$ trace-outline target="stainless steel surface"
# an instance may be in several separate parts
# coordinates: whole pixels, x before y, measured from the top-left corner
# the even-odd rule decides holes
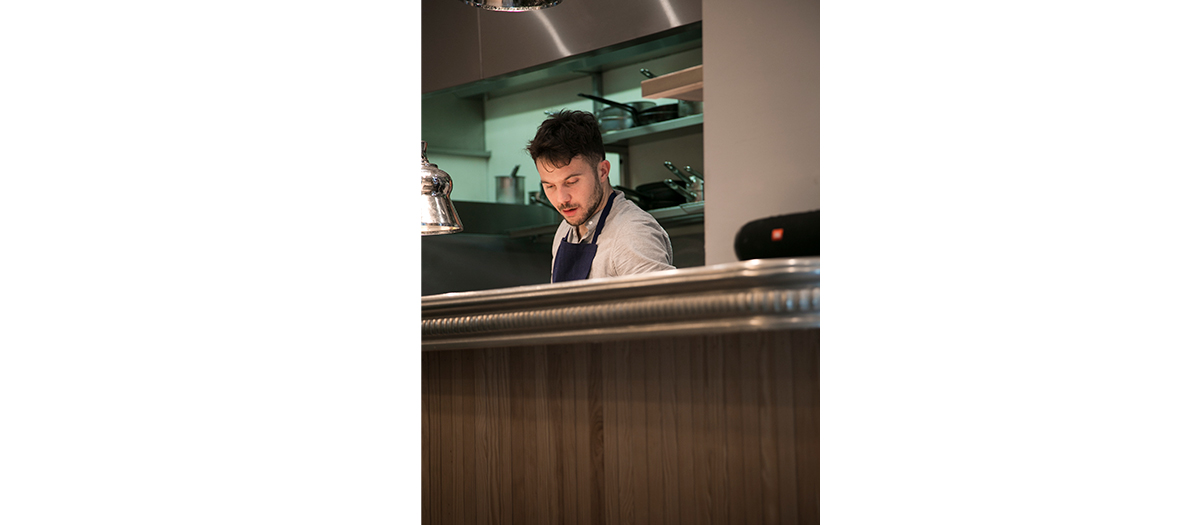
[[[634,124],[634,118],[628,114],[623,115],[607,116],[601,116],[597,118],[599,125],[600,131],[604,132],[611,131],[616,131],[631,128]]]
[[[596,113],[599,125],[601,131],[614,131],[631,128],[635,126],[636,122],[634,114],[628,109],[615,106],[609,106],[599,109]],[[625,105],[640,111],[651,108],[655,106],[655,102],[649,101],[633,101]],[[595,105],[601,105],[600,100],[594,100]]]
[[[548,283],[550,279],[551,261],[551,243],[539,243],[526,239],[514,239],[501,235],[474,233],[476,223],[467,216],[463,207],[458,208],[471,225],[460,235],[421,236],[421,295],[427,295],[484,290]]]
[[[665,161],[664,164],[665,168],[672,172],[675,175],[689,184],[693,183],[693,180],[688,176],[679,171],[670,161]]]
[[[646,112],[657,107],[655,102],[645,100],[625,103],[609,100],[596,95],[578,93],[577,95],[592,100],[597,106],[605,103],[609,106],[597,110],[595,114],[601,131],[614,131],[654,122],[653,117]]]
[[[671,179],[665,179],[664,184],[677,193],[685,197],[687,202],[700,202],[696,193],[688,190]]]
[[[604,132],[602,138],[605,145],[629,146],[656,140],[660,140],[702,132],[704,115],[694,115],[685,117],[632,128],[619,131]]]
[[[532,67],[492,76],[483,77],[476,81],[424,93],[428,97],[450,95],[463,98],[480,96],[486,94],[492,97],[507,95],[564,82],[577,78],[585,78],[589,72],[593,83],[594,75],[602,71],[682,52],[701,49],[701,25],[699,21],[659,33]],[[603,94],[600,86],[597,90],[592,84],[592,94],[599,95]],[[430,70],[424,61],[423,68],[424,76]],[[459,3],[455,4],[468,11],[475,11]]]
[[[699,202],[695,203],[687,203],[672,207],[657,209],[648,212],[663,225],[669,219],[679,218],[700,215],[703,219],[704,207],[704,202]]]
[[[464,234],[482,234],[505,235],[510,231],[539,224],[547,224],[562,220],[560,214],[550,206],[544,206],[521,204],[504,204],[500,203],[457,200],[452,199],[452,203],[464,221]]]
[[[706,267],[672,270],[631,276],[428,296],[422,298],[422,350],[437,350],[580,341],[592,341],[677,334],[720,333],[793,327],[818,327],[820,323],[820,258],[754,260]]]
[[[702,114],[704,110],[704,101],[696,101],[678,100],[678,110],[680,118],[692,115]]]
[[[495,200],[499,204],[526,204],[525,200],[524,177],[504,176],[495,176],[496,188]]]
[[[495,195],[496,203],[503,204],[527,204],[525,197],[525,178],[516,176],[520,166],[516,165],[511,173],[506,176],[495,176]]]
[[[665,161],[664,166],[670,171],[688,184],[688,188],[682,188],[675,184],[670,180],[664,181],[668,186],[685,196],[688,202],[703,202],[705,198],[703,177],[698,177],[695,175],[686,175],[678,170],[670,161]]]
[[[421,0],[421,90],[426,93],[474,82],[482,78],[480,61],[479,18],[481,11],[456,0]],[[428,140],[438,141],[426,136]]]
[[[427,143],[422,140],[422,157],[420,170],[422,185],[420,214],[421,218],[421,235],[434,235],[458,233],[464,229],[455,208],[449,197],[452,189],[452,179],[447,173],[428,161],[426,153]]]
[[[702,20],[701,0],[579,0],[565,2],[552,8],[511,14],[478,10],[483,77],[490,77],[520,71],[570,57],[645,37]]]
[[[703,174],[700,173],[694,170],[689,166],[685,165],[684,171],[689,173],[691,175],[703,180]]]
[[[548,8],[558,5],[563,0],[462,0],[469,5],[493,11],[500,11],[517,12]]]

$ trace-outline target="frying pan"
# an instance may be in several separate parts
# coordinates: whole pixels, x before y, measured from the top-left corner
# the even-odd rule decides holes
[[[668,187],[665,182],[661,181],[641,185],[633,189],[622,186],[614,186],[614,188],[623,192],[626,198],[645,210],[651,210],[677,206],[684,203],[688,200],[682,195]],[[680,184],[684,184],[679,181],[673,181]]]
[[[604,103],[617,108],[624,109],[632,115],[635,126],[640,126],[672,119],[678,118],[679,114],[679,104],[667,104],[659,105],[645,109],[639,109],[634,106],[613,101],[600,97],[579,93],[578,96]]]
[[[649,210],[650,198],[648,195],[640,193],[632,189],[622,186],[614,186],[614,188],[623,192],[625,197],[633,202],[642,209]]]
[[[648,196],[647,207],[648,210],[677,206],[687,202],[687,198],[680,193],[670,188],[665,181],[660,181],[640,185],[634,189],[638,192]],[[673,180],[674,184],[684,187],[683,181]]]

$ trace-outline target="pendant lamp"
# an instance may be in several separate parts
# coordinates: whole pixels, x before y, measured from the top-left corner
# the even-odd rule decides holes
[[[421,177],[422,181],[421,208],[421,234],[425,236],[458,233],[462,231],[463,227],[454,206],[449,197],[452,189],[452,179],[447,173],[428,161],[426,154],[427,143],[422,140],[422,158]]]
[[[536,10],[556,6],[563,0],[462,0],[469,5],[493,11],[523,11]]]

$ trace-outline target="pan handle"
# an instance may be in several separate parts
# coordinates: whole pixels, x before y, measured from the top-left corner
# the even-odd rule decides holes
[[[695,182],[693,179],[679,171],[670,161],[665,161],[664,166],[674,174],[679,177],[687,183],[691,184]]]
[[[663,183],[676,192],[684,196],[688,202],[696,202],[699,200],[697,193],[687,190],[678,184],[677,185],[673,179],[665,179]]]
[[[578,93],[577,96],[586,98],[600,102],[629,111],[634,117],[637,122],[639,119],[639,110],[629,105],[608,100],[597,96]]]

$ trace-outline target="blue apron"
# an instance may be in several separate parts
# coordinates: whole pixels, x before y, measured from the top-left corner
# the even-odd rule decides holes
[[[562,238],[554,260],[553,266],[552,283],[577,280],[584,280],[588,278],[593,260],[596,254],[597,246],[597,241],[611,209],[616,194],[612,191],[607,203],[602,212],[595,230],[591,244],[580,244],[570,243]]]

